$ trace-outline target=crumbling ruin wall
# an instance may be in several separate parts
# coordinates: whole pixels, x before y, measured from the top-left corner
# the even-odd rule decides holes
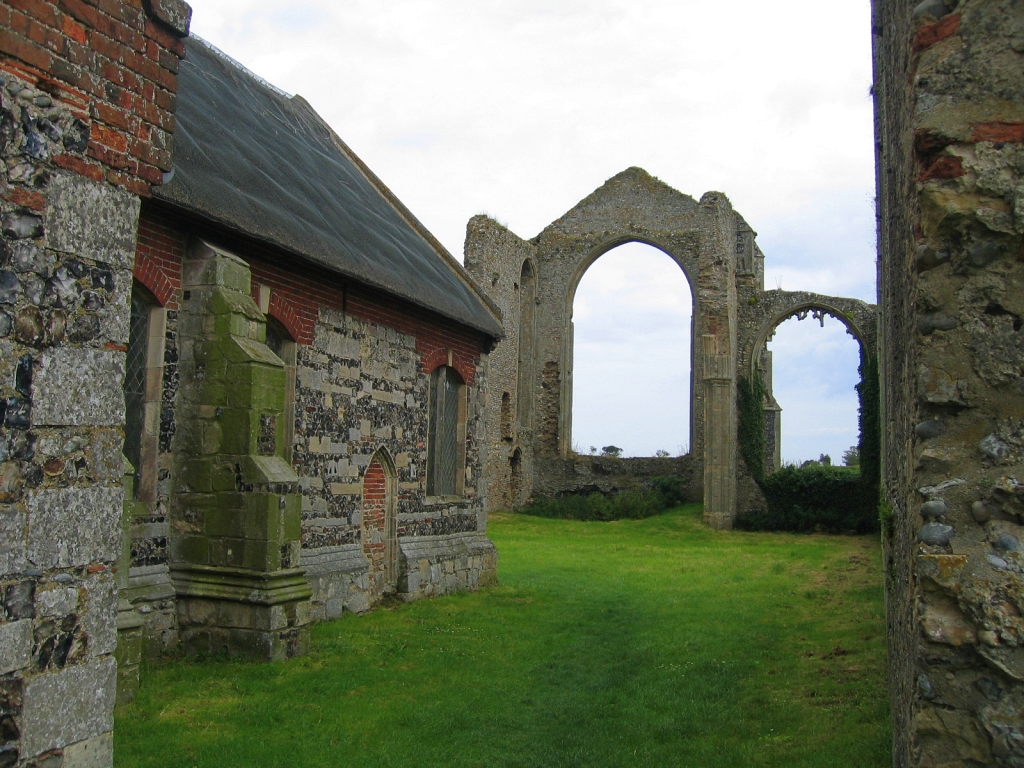
[[[529,407],[536,395],[530,384],[536,381],[534,338],[529,334],[521,336],[520,322],[524,312],[523,302],[532,298],[524,295],[522,280],[525,271],[536,270],[537,248],[486,216],[480,215],[470,220],[467,226],[465,265],[501,311],[505,337],[489,355],[489,384],[485,411],[489,417],[483,426],[487,455],[482,468],[488,511],[516,508],[531,495],[534,470],[534,447],[533,443],[535,411]],[[532,299],[536,307],[536,295]]]
[[[99,8],[82,4],[0,3],[0,350],[0,411],[0,724],[0,765],[111,766],[118,613],[115,567],[121,550],[124,398],[121,390],[139,201],[169,168],[177,67],[191,12],[183,2],[155,1],[147,5],[113,1]]]
[[[771,396],[770,355],[763,348],[775,326],[791,315],[821,309],[841,319],[872,355],[875,348],[875,307],[860,301],[803,292],[764,291],[764,259],[754,232],[721,193],[709,192],[698,201],[669,187],[641,169],[632,168],[618,174],[530,241],[522,240],[491,219],[480,215],[469,222],[466,246],[466,267],[502,309],[506,337],[491,354],[488,436],[491,445],[500,447],[483,466],[493,508],[522,506],[533,495],[551,496],[595,486],[590,459],[574,457],[571,438],[573,334],[572,315],[575,292],[586,270],[607,251],[629,241],[643,242],[661,249],[681,267],[693,291],[690,456],[684,467],[689,478],[697,468],[692,490],[702,489],[707,523],[729,528],[738,512],[764,507],[763,495],[738,450],[737,377],[751,375],[755,358],[761,362],[768,394],[770,467],[778,463],[778,408]],[[504,412],[522,409],[523,361],[528,361],[532,413],[531,430],[510,431]],[[535,267],[535,311],[528,316],[521,311],[526,262]],[[629,470],[618,479],[599,482],[602,488],[633,487]],[[514,469],[520,469],[527,479],[515,482]]]
[[[883,445],[883,521],[895,766],[1024,766],[1024,560],[1024,389],[1024,330],[1024,5],[1018,0],[875,0],[873,17],[880,252],[880,315]]]
[[[703,500],[703,475],[701,462],[692,453],[677,457],[638,457],[624,458],[604,456],[572,456],[566,459],[553,461],[546,472],[539,478],[542,483],[535,490],[537,496],[550,497],[566,494],[588,494],[598,492],[608,496],[613,496],[628,490],[648,491],[653,489],[655,477],[675,477],[681,480],[686,502],[698,502]]]

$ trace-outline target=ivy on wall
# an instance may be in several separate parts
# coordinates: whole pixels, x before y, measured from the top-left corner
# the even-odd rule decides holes
[[[859,440],[860,472],[852,468],[811,466],[804,468],[784,467],[766,476],[765,469],[766,444],[764,408],[766,391],[759,372],[750,379],[742,378],[738,381],[740,451],[751,473],[765,494],[767,510],[741,514],[736,521],[737,528],[752,530],[826,531],[836,533],[856,532],[863,533],[878,529],[877,504],[880,480],[880,433],[878,364],[876,357],[863,354],[859,370],[861,380],[857,387],[859,402]]]
[[[754,479],[760,484],[765,476],[765,458],[766,448],[764,407],[766,391],[759,371],[755,371],[753,378],[740,377],[738,384],[739,410],[739,441],[741,453]]]
[[[859,371],[861,380],[857,387],[859,402],[859,412],[858,416],[860,432],[859,443],[860,467],[861,478],[864,488],[865,502],[874,508],[879,497],[881,468],[880,421],[880,390],[878,360],[876,356],[862,353]]]

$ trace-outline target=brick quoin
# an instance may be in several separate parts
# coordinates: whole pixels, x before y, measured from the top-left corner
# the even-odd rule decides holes
[[[1016,143],[1024,142],[1024,122],[986,122],[973,125],[972,130],[972,141],[977,142],[982,141]]]
[[[966,173],[962,166],[962,158],[958,156],[943,156],[938,158],[918,176],[918,181],[922,182],[933,179],[949,179],[964,176]]]
[[[959,30],[961,19],[961,14],[957,13],[945,17],[936,23],[925,25],[919,28],[915,36],[912,47],[915,52],[919,52],[953,35]]]

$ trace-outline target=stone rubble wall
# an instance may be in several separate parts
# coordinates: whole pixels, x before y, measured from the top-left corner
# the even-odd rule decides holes
[[[699,467],[692,488],[703,491],[708,524],[728,528],[738,512],[763,507],[765,498],[739,455],[737,441],[737,376],[750,375],[752,357],[765,358],[764,343],[775,325],[795,313],[823,308],[850,325],[868,350],[875,350],[875,307],[857,300],[800,292],[764,291],[764,255],[756,244],[756,234],[721,193],[708,192],[699,201],[670,188],[638,167],[618,174],[531,240],[524,241],[493,220],[480,215],[468,222],[465,265],[502,311],[506,337],[491,354],[487,434],[492,453],[483,467],[491,508],[518,508],[537,495],[554,495],[594,487],[605,489],[632,487],[632,469],[616,480],[597,480],[587,459],[574,460],[571,434],[573,325],[572,304],[579,281],[594,261],[617,245],[636,240],[660,248],[682,268],[693,292],[691,427],[689,437],[692,458],[685,467]],[[533,350],[534,419],[530,430],[510,431],[505,410],[517,413],[521,339],[519,294],[522,265],[528,260],[536,267],[537,297],[533,336],[526,348]],[[777,464],[777,433],[769,434],[770,466]],[[517,457],[524,478],[517,483],[514,471]],[[778,424],[777,412],[772,411],[770,424]],[[770,398],[767,409],[777,407]]]
[[[873,21],[880,247],[880,318],[883,444],[883,521],[895,766],[1024,766],[1024,419],[1024,335],[1024,7],[1019,0],[875,0]]]
[[[588,494],[598,492],[608,496],[630,490],[647,491],[654,489],[654,478],[671,476],[683,479],[688,503],[703,501],[703,474],[701,462],[691,454],[677,457],[639,457],[623,458],[576,455],[564,460],[552,462],[535,490],[537,496],[550,497],[566,494]]]
[[[127,2],[109,2],[103,8],[40,1],[0,5],[0,400],[0,766],[101,767],[111,766],[118,616],[116,570],[122,543],[123,399],[121,387],[139,201],[169,168],[176,73],[188,21],[186,4],[155,0],[147,10]],[[179,11],[172,26],[159,15],[172,7]]]
[[[397,534],[400,542],[406,537],[453,535],[483,530],[483,499],[475,483],[480,477],[480,451],[486,378],[481,360],[471,371],[459,371],[468,382],[466,488],[460,499],[426,497],[427,399],[429,384],[415,336],[323,308],[314,333],[313,343],[299,348],[296,395],[295,466],[300,478],[303,516],[303,563],[317,563],[313,613],[329,618],[339,615],[341,607],[361,608],[370,605],[379,595],[359,594],[369,588],[366,557],[354,556],[362,536],[362,477],[375,452],[383,447],[392,459],[397,473]]]
[[[482,469],[487,489],[487,511],[512,509],[531,496],[534,473],[533,425],[517,418],[521,408],[519,388],[520,312],[520,282],[524,263],[536,264],[536,248],[491,218],[482,215],[472,218],[466,228],[465,267],[500,309],[505,337],[489,355],[489,388],[485,411],[488,417],[484,426],[484,442],[487,447],[487,457]],[[512,460],[518,450],[519,456],[520,487],[514,491]],[[503,417],[510,423],[506,428],[502,424]]]

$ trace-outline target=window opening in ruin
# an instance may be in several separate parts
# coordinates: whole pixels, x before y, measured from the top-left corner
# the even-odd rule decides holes
[[[465,454],[465,386],[457,371],[449,366],[440,366],[430,376],[430,409],[428,419],[427,496],[443,496],[460,495],[463,491]]]
[[[573,315],[569,331],[572,336],[572,444],[577,453],[596,453],[606,446],[619,446],[624,456],[680,455],[689,452],[691,401],[692,292],[687,277],[678,264],[662,250],[643,243],[633,242],[618,246],[599,257],[583,276],[573,300]]]
[[[297,354],[297,345],[283,324],[273,317],[268,315],[266,325],[266,345],[284,362],[286,375],[284,405],[283,413],[285,418],[284,429],[285,460],[291,462],[293,454],[294,432],[296,418],[295,409],[295,397]]]
[[[166,328],[165,313],[153,295],[137,281],[132,289],[129,324],[129,334],[124,385],[125,409],[125,433],[124,454],[135,470],[134,496],[142,501],[154,501],[156,494],[158,437],[158,418],[162,386],[164,339]]]
[[[849,452],[859,441],[857,385],[859,381],[860,343],[848,332],[845,324],[828,314],[809,311],[805,319],[791,317],[778,325],[767,346],[769,355],[761,366],[774,397],[769,397],[766,424],[769,430],[774,418],[781,441],[779,454],[782,464],[801,464],[808,461],[820,461],[824,456],[832,465],[843,465],[845,456],[852,461],[857,460]],[[772,442],[768,440],[768,458],[772,455]]]

